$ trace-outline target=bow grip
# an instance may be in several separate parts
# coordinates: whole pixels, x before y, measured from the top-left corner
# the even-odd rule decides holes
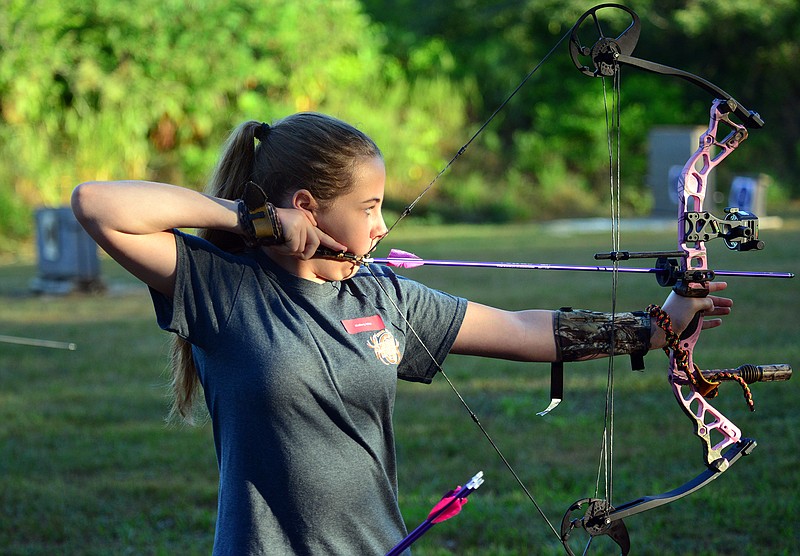
[[[674,292],[683,297],[697,298],[708,297],[709,291],[708,282],[714,278],[714,273],[710,270],[700,270],[696,271],[687,271],[685,276],[677,281],[673,287]]]
[[[693,318],[687,326],[685,330],[681,333],[680,338],[683,342],[684,341],[688,340],[694,336],[699,333],[702,327],[703,317],[703,313],[704,312],[700,311],[695,314]],[[694,343],[692,341],[692,346]]]

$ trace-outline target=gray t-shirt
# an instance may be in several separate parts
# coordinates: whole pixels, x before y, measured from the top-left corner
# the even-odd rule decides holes
[[[426,287],[382,267],[372,266],[383,288],[365,268],[346,281],[317,284],[289,274],[259,251],[233,255],[218,249],[198,237],[176,232],[178,264],[174,299],[152,292],[159,326],[190,340],[212,422],[220,475],[217,526],[213,554],[318,554],[346,556],[384,554],[407,533],[398,505],[392,413],[397,379],[430,383],[437,369],[387,296],[391,297],[439,362],[443,361],[456,337],[466,309],[466,301]]]

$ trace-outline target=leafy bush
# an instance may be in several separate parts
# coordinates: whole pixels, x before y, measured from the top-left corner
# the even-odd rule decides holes
[[[463,125],[463,105],[458,88],[441,75],[409,81],[383,51],[384,38],[377,26],[372,25],[355,0],[290,3],[274,0],[253,3],[245,0],[203,2],[201,9],[179,1],[143,0],[121,3],[111,0],[88,3],[78,0],[41,0],[33,11],[26,2],[6,2],[6,17],[0,20],[0,98],[2,102],[0,192],[1,198],[21,200],[7,205],[12,213],[23,206],[64,204],[75,184],[92,179],[157,179],[202,189],[226,133],[247,118],[270,121],[296,111],[315,110],[331,113],[363,128],[381,144],[391,169],[390,194],[405,195],[408,182],[434,172]],[[10,219],[1,220],[2,233],[26,233]]]
[[[587,6],[582,0],[531,0],[509,3],[486,1],[432,3],[428,0],[248,1],[133,0],[129,2],[68,0],[3,0],[0,22],[0,198],[3,204],[0,234],[26,236],[32,206],[64,204],[75,184],[90,179],[156,179],[202,189],[227,132],[244,119],[271,120],[302,109],[324,111],[359,125],[381,145],[388,167],[387,203],[392,207],[407,204],[432,180],[522,79],[568,30]],[[603,89],[600,80],[585,77],[574,69],[563,42],[544,66],[503,109],[416,210],[431,218],[513,220],[606,212],[609,152]],[[770,127],[752,133],[746,147],[725,163],[726,171],[770,174],[774,178],[771,199],[798,193],[798,128],[791,99],[800,93],[794,65],[800,49],[795,31],[800,13],[797,3],[699,0],[684,7],[666,7],[645,1],[637,5],[643,32],[635,55],[696,73],[716,83],[761,112]],[[647,133],[655,125],[704,125],[711,98],[688,84],[624,67],[622,77],[620,152],[624,209],[641,214],[648,212]]]

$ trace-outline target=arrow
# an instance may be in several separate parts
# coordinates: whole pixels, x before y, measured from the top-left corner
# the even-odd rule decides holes
[[[58,349],[63,349],[73,351],[77,349],[76,344],[71,342],[64,342],[49,340],[2,335],[0,335],[0,343],[5,343],[49,348]]]
[[[425,520],[407,536],[388,552],[386,556],[399,556],[403,552],[417,540],[434,525],[455,516],[460,512],[462,507],[467,501],[467,497],[484,483],[483,472],[479,471],[464,487],[459,486],[454,490],[447,493],[433,508]]]
[[[452,260],[423,259],[412,253],[393,248],[387,258],[369,258],[355,259],[365,264],[377,263],[399,268],[412,269],[426,265],[431,266],[498,268],[529,270],[576,271],[633,273],[644,274],[657,274],[664,273],[664,269],[603,266],[566,265],[554,264],[515,262],[496,262]],[[794,278],[794,273],[718,270],[713,272],[716,276],[737,277]],[[350,258],[340,254],[336,254],[333,258]]]

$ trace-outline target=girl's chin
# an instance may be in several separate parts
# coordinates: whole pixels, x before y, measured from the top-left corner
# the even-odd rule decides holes
[[[358,272],[360,265],[353,263],[348,263],[349,265],[347,269],[343,269],[344,271],[344,276],[340,280],[345,280],[350,278],[354,276]]]
[[[323,269],[315,275],[323,281],[340,281],[348,279],[354,276],[358,271],[361,266],[350,261],[336,261],[334,266]]]

